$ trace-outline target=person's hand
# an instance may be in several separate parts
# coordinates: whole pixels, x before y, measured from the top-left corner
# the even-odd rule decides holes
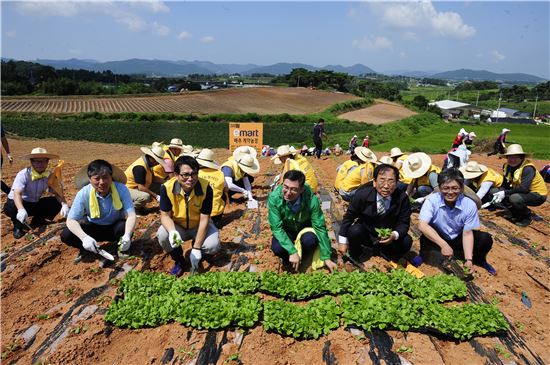
[[[62,208],[61,206],[60,215],[65,218],[66,218],[69,212],[69,208],[67,204],[68,203],[62,203]]]
[[[324,261],[325,265],[326,265],[330,272],[333,272],[337,269],[338,265],[336,263],[329,259]]]
[[[383,245],[388,244],[395,240],[396,240],[395,232],[391,232],[390,236],[387,238],[380,240],[379,243]]]
[[[499,191],[495,193],[494,192],[492,202],[495,204],[502,202],[505,196],[505,192],[503,191]]]
[[[177,230],[173,230],[168,233],[169,235],[169,242],[171,247],[174,248],[175,248],[181,245],[183,240],[182,239],[178,231]]]
[[[8,152],[7,156],[9,163],[12,164],[13,162],[13,158],[11,154],[9,153]]]
[[[202,253],[200,249],[196,249],[194,247],[191,251],[190,256],[191,267],[193,271],[196,271],[198,269],[200,261],[201,261],[202,257]]]
[[[124,252],[128,250],[130,247],[131,243],[131,239],[130,234],[127,234],[127,233],[123,235],[119,241],[118,245],[119,249],[120,252]]]
[[[443,256],[447,256],[452,257],[453,255],[453,250],[451,246],[447,244],[441,249],[441,253]]]
[[[98,245],[96,240],[90,236],[86,235],[82,241],[83,247],[86,250],[94,253],[98,253],[99,245]]]
[[[472,260],[466,260],[463,266],[465,267],[463,268],[468,268],[471,275],[472,274],[475,272],[475,268],[473,264]]]
[[[28,215],[27,211],[23,208],[24,209],[18,209],[17,215],[16,216],[17,220],[23,224],[27,224]]]
[[[345,255],[348,251],[348,244],[344,244],[340,243],[338,245],[338,252],[343,255]]]
[[[157,202],[160,202],[161,198],[162,197],[158,194],[157,196],[156,194],[156,198]]]
[[[251,192],[250,192],[247,190],[243,190],[242,192],[242,196],[247,199],[250,200],[252,197],[253,199]]]
[[[293,269],[296,271],[298,270],[300,263],[300,258],[298,254],[299,253],[295,253],[291,255],[290,254],[289,260]]]
[[[421,204],[425,201],[426,197],[422,197],[415,199],[415,203]]]

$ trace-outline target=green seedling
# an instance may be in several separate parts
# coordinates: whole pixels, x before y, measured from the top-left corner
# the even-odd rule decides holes
[[[260,244],[261,245],[257,245],[257,250],[259,251],[263,251],[264,249],[264,245]]]
[[[385,239],[390,237],[392,230],[391,228],[375,228],[375,230],[379,237]]]
[[[179,350],[180,355],[180,359],[183,359],[187,357],[193,357],[195,353],[195,345],[193,344],[190,348],[189,350],[188,350],[183,347],[179,347],[178,352]]]
[[[504,346],[499,344],[500,345],[496,345],[495,348],[499,355],[503,357],[504,359],[508,359],[511,358],[511,354],[505,350]]]
[[[532,243],[531,246],[534,250],[535,249],[540,245],[537,243]]]
[[[71,330],[73,333],[78,335],[78,333],[79,335],[82,329],[80,326],[77,326],[75,327]]]
[[[20,349],[20,345],[16,343],[11,343],[7,345],[6,344],[5,350],[6,351],[2,352],[1,357],[2,359],[6,359],[12,353]]]
[[[49,319],[49,315],[47,314],[38,314],[37,317],[39,320],[44,320]]]
[[[226,363],[232,362],[230,361],[235,361],[239,359],[239,355],[240,354],[236,353],[231,355],[224,361],[224,365]]]
[[[412,347],[407,347],[409,346],[402,345],[395,351],[398,353],[412,353],[413,351]]]
[[[175,246],[176,244],[176,247],[180,246],[184,243],[183,242],[182,240],[178,238],[178,235],[174,233],[173,238],[172,236]]]
[[[514,324],[515,327],[517,328],[518,332],[522,332],[524,328],[524,324],[523,324],[520,322],[516,321]]]
[[[102,271],[102,268],[98,267],[92,267],[90,268],[89,269],[90,273],[97,273]]]
[[[65,290],[65,294],[66,296],[70,296],[73,295],[75,289],[72,287],[69,288]]]

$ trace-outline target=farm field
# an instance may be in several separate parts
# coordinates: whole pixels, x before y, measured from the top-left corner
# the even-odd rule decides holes
[[[499,273],[493,278],[479,267],[475,279],[469,286],[469,302],[494,302],[510,322],[510,329],[504,335],[475,338],[469,341],[457,342],[426,333],[395,331],[351,332],[342,326],[317,340],[298,340],[267,331],[259,324],[248,330],[229,329],[224,331],[200,330],[172,323],[157,327],[134,330],[113,327],[105,323],[104,316],[116,293],[118,278],[128,269],[167,273],[171,266],[171,259],[161,251],[155,237],[159,218],[158,209],[151,202],[149,214],[139,218],[130,257],[104,268],[91,258],[78,264],[72,263],[77,251],[59,242],[59,230],[64,223],[59,217],[44,229],[36,230],[16,242],[11,235],[11,222],[2,214],[2,250],[7,256],[2,274],[1,308],[2,356],[4,362],[68,364],[207,364],[380,364],[508,364],[544,364],[550,362],[550,351],[547,346],[550,326],[550,293],[528,275],[548,286],[550,262],[549,254],[550,215],[547,203],[533,210],[545,220],[521,229],[504,219],[501,212],[481,211],[483,230],[493,233],[494,245],[488,259]],[[231,255],[230,260],[217,266],[203,264],[203,271],[280,271],[279,262],[270,251],[270,233],[265,205],[270,183],[277,172],[269,158],[260,158],[262,171],[254,183],[254,190],[260,204],[259,211],[249,211],[244,204],[231,204],[226,211],[227,221],[221,232],[222,244]],[[138,146],[85,142],[10,138],[10,146],[16,157],[39,145],[65,160],[63,179],[68,199],[72,201],[76,192],[73,182],[75,172],[92,158],[104,158],[124,169],[140,155]],[[332,156],[321,160],[310,159],[324,189],[330,192],[338,164],[345,160],[347,156]],[[346,204],[332,195],[332,210],[325,213],[329,228],[339,220]],[[14,165],[3,165],[3,180],[10,183],[25,163],[16,159]],[[389,264],[377,256],[364,263],[367,269],[389,270]],[[495,157],[488,158],[474,153],[471,158],[496,169],[500,168],[502,161]],[[418,250],[417,221],[418,213],[413,213],[411,234],[414,239],[413,250]],[[224,149],[216,149],[216,160],[221,163],[231,153]],[[521,303],[522,291],[528,295],[534,305],[530,310]],[[421,268],[428,276],[439,273],[439,269],[425,264]],[[444,155],[432,155],[434,162],[440,166]],[[346,262],[340,268],[350,272],[355,268]],[[536,159],[538,169],[550,161]],[[27,342],[21,336],[26,330]],[[187,241],[184,250],[191,249]]]
[[[417,114],[398,103],[394,103],[384,100],[376,100],[376,104],[362,109],[341,114],[337,117],[340,119],[344,119],[372,124],[383,124],[388,122],[402,119]]]
[[[6,112],[67,113],[98,112],[112,113],[121,112],[164,112],[206,114],[226,113],[237,114],[251,113],[266,114],[303,114],[319,112],[332,104],[350,100],[361,99],[350,94],[334,93],[304,88],[295,88],[264,87],[260,88],[239,88],[202,92],[156,96],[104,98],[85,97],[49,98],[3,98],[0,103],[0,111]]]

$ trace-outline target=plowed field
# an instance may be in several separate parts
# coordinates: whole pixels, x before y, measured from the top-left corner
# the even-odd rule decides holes
[[[513,364],[550,364],[549,333],[550,293],[528,275],[535,278],[548,287],[550,262],[549,255],[550,214],[547,203],[533,210],[545,220],[524,228],[516,227],[501,216],[501,212],[481,211],[483,229],[492,233],[496,241],[488,258],[499,273],[493,277],[479,267],[475,280],[468,286],[471,302],[494,301],[510,322],[512,328],[501,336],[476,338],[470,341],[457,342],[418,332],[403,333],[395,330],[352,333],[342,327],[317,340],[298,340],[266,332],[260,324],[247,331],[236,329],[221,331],[198,330],[173,323],[158,327],[135,330],[114,328],[104,322],[104,315],[117,290],[114,278],[122,276],[127,269],[166,272],[171,268],[171,258],[161,251],[155,237],[159,219],[158,210],[152,202],[150,214],[139,218],[130,257],[103,268],[93,257],[78,264],[72,263],[77,251],[59,242],[59,230],[64,224],[61,218],[19,240],[13,240],[11,221],[2,215],[2,243],[3,261],[1,305],[2,358],[7,363],[30,364],[40,360],[53,364],[361,364]],[[223,245],[231,255],[226,264],[215,266],[205,263],[202,271],[255,270],[280,270],[278,261],[270,251],[270,235],[265,204],[275,169],[268,158],[261,158],[261,175],[254,181],[254,191],[260,203],[260,211],[249,211],[243,203],[230,205],[225,213],[227,218],[220,235]],[[131,146],[73,142],[20,140],[10,139],[10,146],[15,155],[26,153],[38,145],[60,155],[67,162],[63,177],[67,196],[71,202],[76,192],[73,182],[75,172],[91,159],[105,158],[124,169],[139,156],[139,148]],[[337,165],[347,158],[340,156],[311,161],[325,189],[330,192]],[[325,213],[329,226],[340,217],[346,205],[332,195],[332,210]],[[10,165],[5,164],[2,178],[10,184],[18,171],[26,166],[23,160]],[[376,256],[365,263],[365,267],[387,270],[388,263]],[[494,168],[501,166],[501,159],[472,155],[475,159]],[[413,213],[411,234],[414,238],[414,250],[418,250],[417,213]],[[522,291],[530,297],[533,306],[529,309],[521,303]],[[437,268],[425,264],[420,267],[428,275],[439,273]],[[223,161],[230,153],[226,150],[216,150],[216,161]],[[436,154],[432,159],[440,165],[443,157]],[[340,268],[351,271],[355,268],[347,263]],[[538,168],[548,161],[535,161]],[[186,241],[184,250],[190,250],[190,243]]]
[[[376,100],[376,104],[365,108],[345,113],[338,116],[340,119],[344,119],[372,124],[382,124],[393,121],[402,119],[416,114],[416,113],[399,104],[383,100]]]

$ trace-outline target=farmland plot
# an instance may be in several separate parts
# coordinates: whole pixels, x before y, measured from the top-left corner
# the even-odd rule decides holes
[[[534,222],[532,227],[519,229],[495,213],[483,212],[484,228],[496,237],[489,259],[498,271],[497,277],[491,277],[481,268],[469,291],[470,301],[494,301],[510,322],[511,328],[504,336],[479,337],[469,341],[457,342],[423,333],[375,330],[350,332],[342,326],[315,340],[300,340],[266,331],[260,324],[249,329],[200,330],[174,323],[153,328],[131,329],[113,327],[104,321],[106,310],[113,301],[119,280],[127,269],[168,273],[172,260],[160,250],[155,235],[158,224],[158,211],[152,204],[150,214],[139,218],[130,258],[102,269],[92,258],[74,265],[75,250],[62,244],[57,233],[63,223],[60,219],[42,230],[16,241],[11,237],[11,222],[2,215],[2,249],[8,256],[2,278],[2,351],[5,362],[31,363],[41,359],[53,364],[82,363],[113,364],[186,363],[305,364],[405,363],[405,359],[413,364],[500,364],[512,360],[519,364],[540,364],[550,362],[550,352],[547,347],[549,322],[550,298],[548,291],[530,277],[528,273],[548,287],[548,220],[548,205],[534,209],[546,222]],[[275,169],[269,159],[261,159],[262,172],[254,184],[255,193],[260,203],[259,211],[248,211],[244,204],[232,204],[226,211],[226,224],[221,231],[222,244],[231,255],[230,259],[215,266],[205,263],[202,271],[279,271],[279,263],[270,250],[270,235],[265,204]],[[137,158],[139,149],[131,146],[73,142],[10,140],[11,150],[25,153],[38,144],[66,160],[63,178],[70,201],[76,192],[72,180],[77,170],[91,158],[106,158],[123,169]],[[335,168],[346,156],[311,161],[325,189],[329,192],[335,175]],[[25,166],[23,161],[4,166],[2,178],[10,184],[18,170]],[[340,200],[333,198],[333,214],[327,214],[327,223],[331,226],[345,206]],[[368,269],[376,267],[386,272],[388,264],[380,258],[374,258],[365,263]],[[474,156],[482,163],[497,169],[501,161]],[[521,292],[527,293],[534,305],[530,310],[521,303]],[[421,268],[428,276],[440,273],[437,268],[425,264]],[[230,153],[226,150],[216,150],[218,161],[223,161]],[[348,272],[355,268],[346,262],[342,268]],[[418,240],[413,229],[414,245],[418,250]],[[443,156],[434,156],[435,163],[440,164]],[[188,251],[191,247],[187,241],[183,250]],[[538,168],[544,162],[536,161]],[[26,246],[28,251],[18,251]]]
[[[408,109],[402,105],[384,100],[376,100],[375,104],[366,108],[344,113],[338,116],[341,119],[345,119],[353,121],[369,123],[370,124],[382,124],[393,121],[403,119],[416,114],[416,113]]]

